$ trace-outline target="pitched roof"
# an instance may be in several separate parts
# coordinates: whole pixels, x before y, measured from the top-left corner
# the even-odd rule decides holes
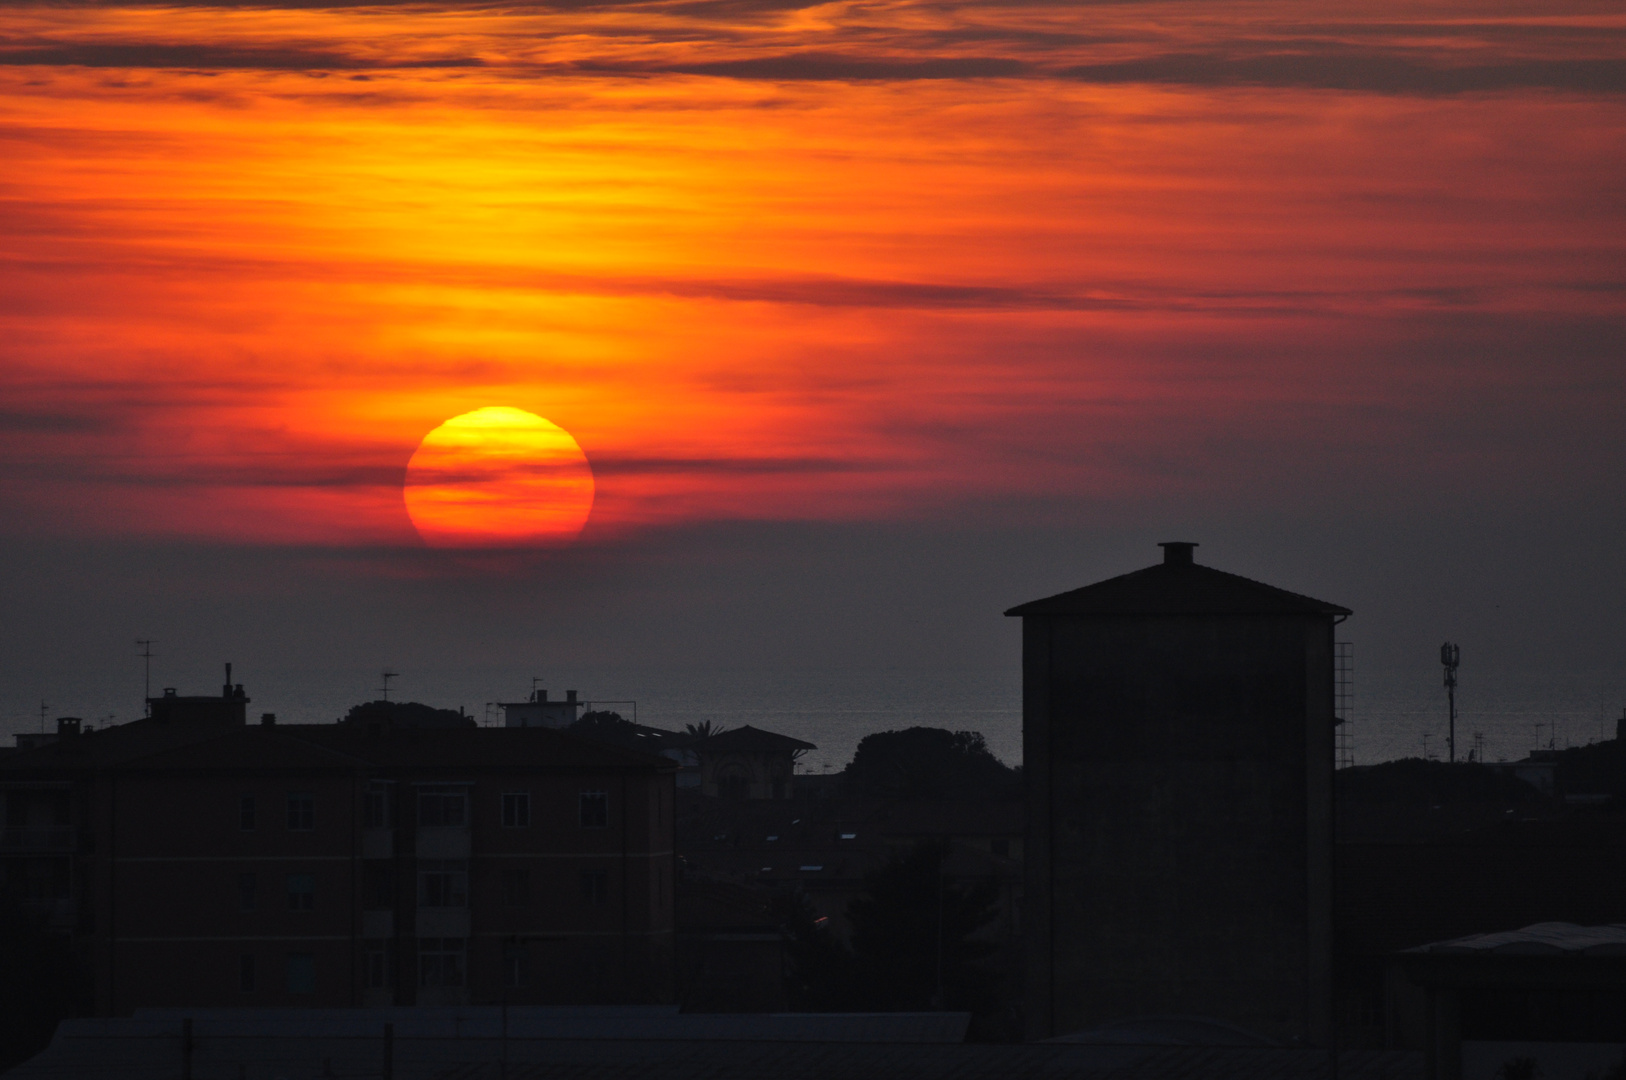
[[[786,736],[745,725],[740,727],[714,735],[696,744],[697,750],[703,754],[730,753],[760,753],[787,752],[799,749],[809,750],[816,749],[816,745]]]
[[[1070,615],[1169,615],[1258,614],[1348,616],[1350,609],[1194,563],[1190,549],[1196,544],[1165,544],[1166,560],[1150,567],[1011,608],[1004,613],[1008,616]]]

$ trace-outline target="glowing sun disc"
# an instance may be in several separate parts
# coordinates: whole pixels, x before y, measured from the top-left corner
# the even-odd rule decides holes
[[[558,545],[572,541],[585,525],[594,501],[595,486],[591,467],[576,440],[566,431],[543,417],[512,407],[487,407],[451,418],[426,435],[408,463],[403,495],[408,515],[426,545],[443,548],[503,548]]]

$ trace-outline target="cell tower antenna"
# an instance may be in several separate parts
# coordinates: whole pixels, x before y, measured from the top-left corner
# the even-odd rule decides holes
[[[153,654],[151,649],[154,639],[137,639],[135,643],[143,650],[138,654],[144,661],[144,715],[150,716],[150,662]]]
[[[1454,696],[1457,683],[1457,671],[1460,661],[1460,649],[1458,645],[1447,642],[1441,645],[1440,659],[1444,669],[1444,685],[1448,692],[1449,728],[1448,734],[1449,752],[1449,761],[1455,763],[1455,740],[1454,733],[1456,713]]]
[[[382,696],[382,700],[387,702],[390,688],[389,684],[391,679],[398,677],[399,673],[386,668],[382,671],[381,675],[382,683],[380,691]]]

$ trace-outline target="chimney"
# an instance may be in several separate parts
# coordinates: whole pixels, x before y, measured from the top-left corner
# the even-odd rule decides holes
[[[276,713],[267,712],[262,714],[260,719],[262,726],[274,726],[276,722]]]
[[[225,681],[223,689],[222,697],[229,698],[233,697],[232,666],[230,662],[225,663]]]
[[[1164,559],[1163,564],[1167,566],[1185,566],[1194,564],[1194,550],[1199,544],[1192,542],[1161,542],[1158,546],[1164,549]]]
[[[577,703],[577,690],[566,690],[566,703],[572,705]]]

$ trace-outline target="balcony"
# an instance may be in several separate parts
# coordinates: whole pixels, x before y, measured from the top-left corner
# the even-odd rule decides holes
[[[68,852],[74,850],[74,829],[70,826],[15,826],[0,828],[0,851],[13,852],[25,851]]]
[[[428,826],[417,829],[416,852],[419,859],[466,859],[470,857],[471,848],[470,829],[458,826]]]
[[[419,908],[416,913],[416,923],[415,936],[419,938],[468,938],[470,929],[470,915],[467,908]]]
[[[390,829],[369,828],[362,831],[362,858],[367,859],[386,859],[394,857],[394,831]]]

